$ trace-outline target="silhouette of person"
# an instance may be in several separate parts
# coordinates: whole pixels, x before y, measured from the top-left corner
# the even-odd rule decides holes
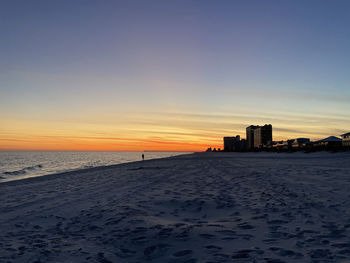
[[[142,160],[144,160],[144,154],[142,154]]]

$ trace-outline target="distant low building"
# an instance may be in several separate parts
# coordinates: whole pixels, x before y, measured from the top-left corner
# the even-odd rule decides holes
[[[270,148],[268,149],[274,148],[277,143],[276,141],[271,141],[264,145],[265,148]]]
[[[349,147],[350,147],[350,132],[348,133],[346,133],[341,135],[342,141],[342,146]]]
[[[320,140],[314,142],[314,146],[317,147],[338,147],[342,145],[342,139],[339,138],[334,136],[331,136],[324,139]]]
[[[281,141],[276,141],[273,145],[272,147],[277,149],[280,150],[288,150],[289,146],[289,142],[287,141],[283,141],[283,140]]]
[[[233,151],[234,147],[234,143],[235,137],[224,137],[223,140],[224,147],[224,151],[230,152]]]
[[[246,139],[242,139],[240,142],[240,151],[245,152],[243,151],[247,151],[247,140]]]
[[[306,147],[309,142],[310,144],[310,139],[308,138],[298,138],[291,140],[291,147],[294,148],[299,148]]]
[[[240,135],[238,135],[234,137],[224,137],[223,139],[224,147],[224,151],[228,152],[241,151],[241,144]]]

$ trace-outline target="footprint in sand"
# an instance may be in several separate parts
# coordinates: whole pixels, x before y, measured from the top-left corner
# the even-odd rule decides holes
[[[314,249],[316,250],[311,250],[309,253],[311,257],[311,258],[318,259],[323,259],[323,260],[327,259],[331,259],[333,258],[332,256],[332,252],[331,254],[330,250],[326,249]]]
[[[143,253],[146,259],[149,260],[153,259],[158,258],[165,255],[167,251],[171,246],[169,244],[162,243],[158,244],[149,246],[144,249]]]
[[[232,255],[232,259],[244,259],[251,258],[250,252],[251,253],[254,251],[250,249],[242,249],[244,250],[240,250],[236,252]]]
[[[199,235],[199,236],[206,239],[210,239],[215,238],[215,235],[204,233],[200,234]]]
[[[265,262],[266,263],[286,263],[286,262],[279,259],[268,258],[264,258]]]
[[[208,253],[212,253],[217,252],[223,249],[222,248],[222,247],[214,245],[209,245],[204,247],[207,251]]]
[[[269,250],[272,251],[277,254],[283,257],[288,257],[298,259],[303,257],[304,256],[300,253],[296,252],[292,250],[289,250],[278,247],[270,247]]]
[[[243,223],[238,224],[238,226],[240,229],[251,230],[249,229],[254,229],[254,226],[253,226],[248,223],[245,222]]]
[[[188,249],[186,250],[182,250],[174,253],[173,256],[176,257],[181,257],[186,256],[192,253],[192,250],[188,250]]]

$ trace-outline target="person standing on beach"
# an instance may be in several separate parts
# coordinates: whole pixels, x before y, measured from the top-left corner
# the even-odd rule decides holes
[[[142,160],[144,160],[144,154],[142,154]]]

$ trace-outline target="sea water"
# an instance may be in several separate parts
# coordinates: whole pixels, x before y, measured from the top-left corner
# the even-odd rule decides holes
[[[44,151],[46,152],[30,151],[7,151],[1,152],[0,150],[0,182],[22,179],[32,177],[40,176],[68,171],[94,167],[124,163],[142,160],[142,154],[144,154],[145,160],[168,157],[183,154],[183,152],[54,152]]]

